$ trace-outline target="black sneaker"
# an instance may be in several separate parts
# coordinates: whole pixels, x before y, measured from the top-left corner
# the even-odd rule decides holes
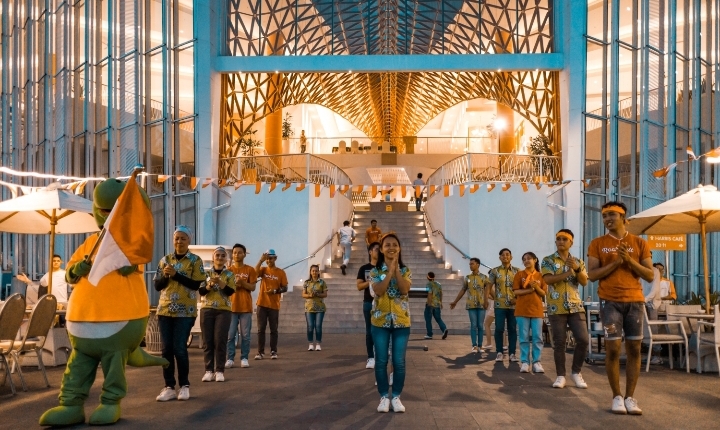
[[[442,338],[443,340],[447,338],[448,334],[448,329],[445,329],[443,333]]]
[[[341,270],[343,275],[346,275],[346,264],[345,266],[344,264],[340,266]]]

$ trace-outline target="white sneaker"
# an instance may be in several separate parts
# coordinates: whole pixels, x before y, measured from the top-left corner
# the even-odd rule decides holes
[[[521,367],[520,368],[520,373],[529,373],[530,371],[530,367],[528,363],[522,363]]]
[[[510,361],[513,362],[518,362],[520,361],[518,357],[514,354],[510,354]]]
[[[389,398],[384,396],[382,397],[381,397],[379,405],[377,409],[378,412],[385,413],[389,412],[390,402]]]
[[[503,353],[499,352],[497,355],[496,359],[494,360],[497,362],[501,362],[503,361],[503,357],[504,357]]]
[[[322,349],[320,344],[316,344],[315,346],[315,350],[317,351],[321,351]]]
[[[209,382],[213,381],[214,375],[215,374],[211,371],[206,371],[203,377],[202,378],[202,382]]]
[[[178,400],[189,400],[190,396],[189,391],[189,386],[184,386],[180,388],[178,396]]]
[[[366,364],[366,369],[374,369],[375,365],[375,359],[373,358],[368,358]]]
[[[215,381],[218,382],[224,382],[225,380],[223,372],[216,372],[215,375]]]
[[[156,398],[157,401],[163,402],[176,399],[177,395],[175,389],[171,387],[164,387],[161,392]]]
[[[613,398],[612,407],[611,409],[613,413],[618,414],[627,414],[627,410],[625,405],[625,401],[622,396],[618,395]]]
[[[311,343],[310,342],[308,349],[308,351],[314,351],[314,345]]]
[[[262,360],[264,358],[264,354],[259,353],[253,358],[256,360]]]
[[[389,381],[388,379],[389,385],[390,386],[394,385],[393,384],[393,373],[391,372],[389,376]]]
[[[553,388],[564,388],[566,384],[566,378],[563,376],[558,376],[556,380],[553,384]]]
[[[232,360],[227,360],[225,364],[225,368],[228,369],[228,368],[232,368],[234,364],[234,361]]]
[[[401,402],[399,397],[393,397],[391,403],[392,408],[394,412],[399,413],[403,413],[405,412],[405,408],[403,404]]]
[[[585,389],[589,388],[587,384],[580,373],[576,374],[571,374],[571,378],[575,384],[577,388]]]
[[[471,353],[478,353],[479,351],[477,346],[473,346],[471,350]]]
[[[634,398],[630,397],[628,397],[624,399],[624,405],[626,409],[628,414],[635,415],[642,415],[642,410],[637,406],[637,402]]]
[[[241,368],[246,368],[250,367],[249,364],[248,359],[241,359]]]
[[[544,373],[544,369],[539,361],[532,364],[533,372],[534,373]]]

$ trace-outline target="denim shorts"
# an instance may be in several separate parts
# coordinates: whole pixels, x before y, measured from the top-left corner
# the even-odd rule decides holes
[[[606,340],[621,340],[624,332],[625,340],[642,340],[644,336],[643,333],[643,309],[644,303],[640,302],[617,302],[605,300],[600,300],[600,315],[604,330]]]

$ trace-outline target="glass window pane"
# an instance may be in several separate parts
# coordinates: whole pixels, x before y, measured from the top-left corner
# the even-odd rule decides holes
[[[176,78],[178,91],[176,105],[178,108],[176,118],[182,118],[194,113],[194,48],[192,46],[176,53],[178,65]]]
[[[196,231],[196,194],[180,196],[175,198],[175,225],[185,225],[190,227],[193,232]]]
[[[175,0],[173,5],[174,7],[173,14],[176,20],[176,45],[187,41],[193,39],[194,35],[193,30],[193,0]]]

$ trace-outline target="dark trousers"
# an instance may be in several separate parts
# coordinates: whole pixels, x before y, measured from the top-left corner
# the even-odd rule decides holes
[[[583,362],[587,356],[589,340],[586,321],[586,316],[584,312],[578,312],[578,313],[550,315],[548,318],[552,332],[553,341],[554,359],[556,368],[557,376],[566,376],[565,354],[566,350],[567,330],[568,326],[575,339],[575,344],[571,371],[574,374],[580,373]]]
[[[375,358],[374,347],[374,343],[371,330],[371,318],[372,302],[363,302],[363,313],[365,321],[366,335],[366,346],[368,358]]]
[[[162,347],[162,357],[169,361],[169,366],[163,369],[163,375],[165,382],[165,386],[174,388],[176,384],[175,373],[175,367],[177,362],[178,380],[181,387],[190,385],[188,377],[189,373],[189,360],[187,346],[187,342],[192,328],[195,322],[196,317],[173,317],[158,315],[158,323]]]
[[[279,310],[269,308],[261,306],[257,306],[257,313],[258,335],[258,351],[260,354],[264,354],[265,340],[266,335],[265,332],[269,321],[270,329],[270,346],[271,352],[277,352],[278,334],[278,330]]]
[[[420,211],[421,209],[422,202],[423,198],[422,195],[418,198],[417,196],[415,199],[416,211]]]
[[[232,315],[231,311],[206,308],[200,310],[201,327],[204,345],[204,362],[206,371],[223,372],[227,355],[227,341]]]
[[[514,313],[514,309],[507,309],[495,308],[495,340],[497,351],[499,353],[503,352],[504,333],[506,324],[507,321],[508,341],[508,349],[509,354],[516,354],[517,338],[517,330],[516,319]]]

